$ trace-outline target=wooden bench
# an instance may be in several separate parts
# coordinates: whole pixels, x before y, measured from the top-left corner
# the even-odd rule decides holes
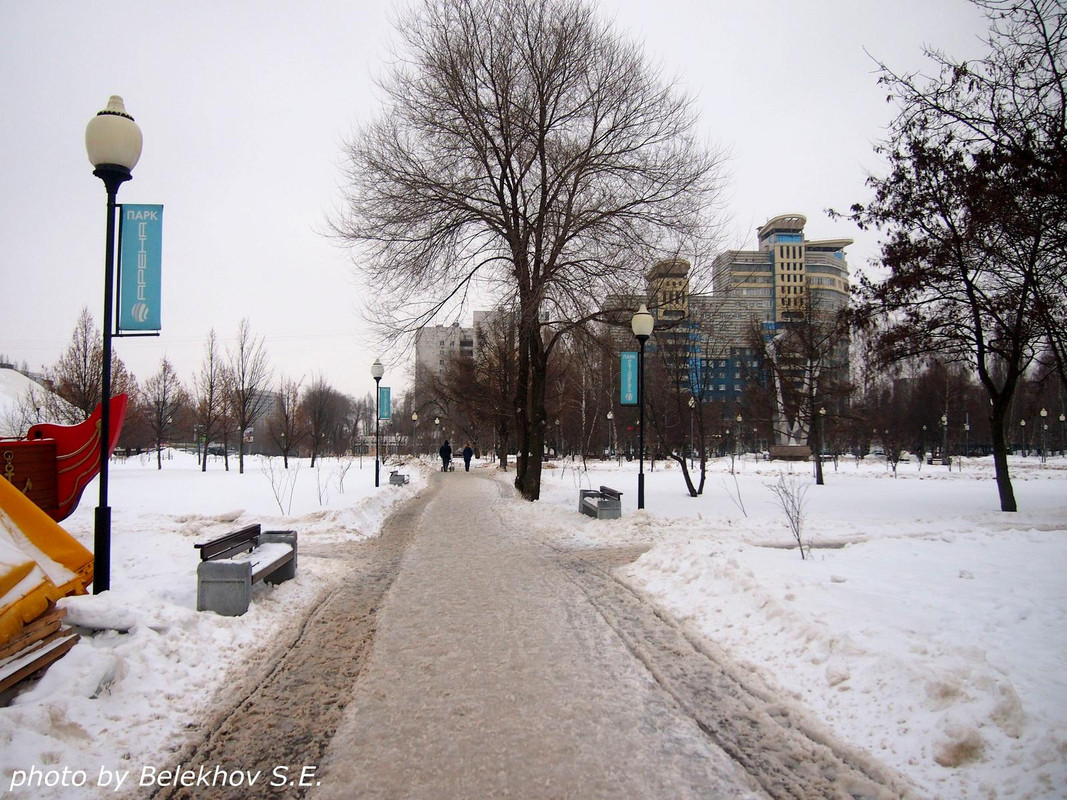
[[[204,543],[194,545],[200,551],[201,561],[197,569],[197,611],[209,610],[225,616],[237,616],[246,613],[251,600],[252,585],[260,581],[276,584],[295,577],[297,562],[297,533],[293,531],[273,531],[261,532],[260,524],[254,524]]]
[[[397,470],[393,470],[390,474],[389,481],[390,485],[404,485],[410,482],[410,478],[407,474],[402,474]]]
[[[621,517],[621,497],[623,493],[606,486],[601,485],[598,490],[582,489],[579,493],[579,512],[598,519],[617,519]]]

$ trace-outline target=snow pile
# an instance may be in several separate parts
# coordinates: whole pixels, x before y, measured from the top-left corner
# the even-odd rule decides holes
[[[20,409],[32,390],[42,394],[45,390],[33,381],[14,369],[0,368],[0,437],[21,437],[25,432]]]

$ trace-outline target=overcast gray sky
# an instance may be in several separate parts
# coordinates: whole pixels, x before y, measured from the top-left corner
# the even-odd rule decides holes
[[[369,368],[376,355],[359,313],[361,289],[352,278],[350,257],[321,234],[327,215],[338,202],[342,143],[378,109],[372,77],[383,69],[395,3],[354,0],[125,2],[33,2],[0,0],[0,158],[0,353],[36,369],[54,363],[67,344],[82,306],[102,317],[105,194],[84,153],[84,126],[113,93],[121,95],[143,131],[144,149],[132,181],[121,188],[119,202],[164,204],[162,336],[115,341],[118,353],[143,383],[167,355],[186,381],[199,367],[208,330],[214,326],[224,346],[232,343],[241,317],[249,317],[253,332],[264,337],[276,372],[307,380],[320,372],[338,389],[359,396],[374,390]],[[865,175],[879,166],[871,148],[893,114],[866,51],[902,70],[919,69],[924,43],[964,58],[979,55],[986,22],[966,0],[762,0],[603,0],[599,7],[698,98],[706,137],[733,152],[728,210],[733,247],[754,248],[755,228],[773,215],[798,212],[808,216],[808,238],[855,237],[848,259],[855,267],[876,256],[875,239],[823,214],[866,198]],[[390,365],[382,385],[407,384],[407,364]]]

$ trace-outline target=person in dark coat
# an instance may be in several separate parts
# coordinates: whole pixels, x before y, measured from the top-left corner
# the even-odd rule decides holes
[[[470,468],[470,464],[474,454],[475,453],[468,442],[462,453],[465,466],[465,471],[469,472]]]
[[[452,456],[452,449],[447,439],[439,450],[442,461],[442,471],[448,471]]]

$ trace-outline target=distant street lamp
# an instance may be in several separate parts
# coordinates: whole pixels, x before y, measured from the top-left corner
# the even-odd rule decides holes
[[[816,438],[816,452],[814,453],[815,463],[816,485],[824,485],[824,480],[821,457],[823,448],[822,438],[825,433],[825,423],[826,411],[825,407],[820,407],[818,414],[818,419],[815,423],[818,427]]]
[[[412,412],[411,419],[413,424],[412,441],[412,457],[415,457],[417,453],[417,426],[418,416],[417,412]]]
[[[940,422],[943,429],[942,463],[947,465],[951,471],[951,459],[949,459],[947,442],[948,436],[948,422],[947,413],[941,416]]]
[[[379,455],[380,445],[379,441],[380,421],[380,382],[384,374],[384,366],[381,364],[380,359],[376,359],[371,368],[371,373],[376,385],[375,402],[376,417],[375,422],[375,488],[379,487],[380,483],[380,459]]]
[[[694,415],[696,404],[695,398],[691,396],[688,401],[688,405],[690,410],[690,463],[690,468],[694,468]]]
[[[1042,420],[1041,443],[1041,462],[1044,466],[1046,462],[1047,444],[1047,434],[1048,426],[1046,421],[1048,414],[1047,409],[1043,408],[1040,411],[1040,416]]]
[[[1025,457],[1027,453],[1025,430],[1026,426],[1026,420],[1021,418],[1020,423],[1021,437],[1022,441],[1021,443],[1022,455]]]
[[[737,427],[737,432],[735,438],[735,447],[738,457],[740,457],[743,446],[742,438],[743,440],[743,417],[739,412],[736,417]]]
[[[609,410],[606,415],[608,429],[607,434],[607,442],[608,456],[614,455],[615,449],[613,446],[613,439],[612,434],[614,415],[612,410]]]
[[[103,181],[107,194],[102,363],[102,398],[100,428],[99,479],[99,504],[95,510],[93,594],[98,594],[108,590],[110,586],[111,511],[108,503],[108,466],[110,454],[110,419],[111,365],[114,288],[115,221],[117,192],[122,183],[132,179],[132,170],[139,160],[142,148],[142,134],[134,119],[126,111],[121,97],[112,95],[106,108],[91,119],[86,128],[85,140],[88,157],[94,168],[93,174]]]
[[[1065,456],[1065,422],[1067,422],[1067,418],[1064,413],[1061,413],[1058,418],[1061,424],[1061,457]]]
[[[646,343],[654,328],[654,319],[647,309],[646,304],[642,303],[632,318],[631,323],[632,332],[639,342],[638,387],[639,409],[639,465],[638,488],[638,502],[637,506],[639,510],[644,508],[644,410],[645,406],[644,387],[644,356]]]

